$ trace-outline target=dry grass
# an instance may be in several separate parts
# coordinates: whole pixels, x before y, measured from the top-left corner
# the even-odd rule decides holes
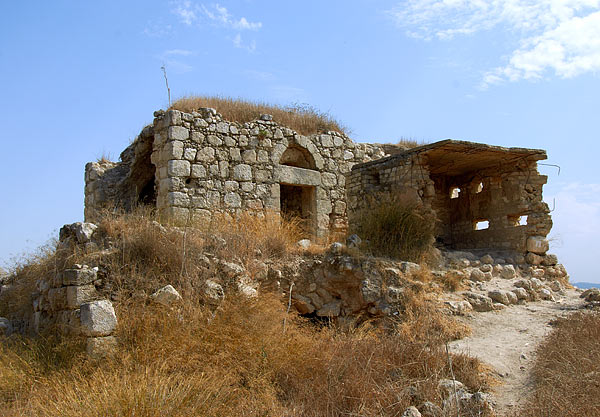
[[[382,197],[378,199],[371,199],[367,209],[362,210],[359,214],[354,225],[358,234],[363,240],[368,241],[368,249],[375,255],[419,262],[423,260],[431,249],[434,238],[435,219],[433,215],[414,205],[407,205],[398,199]]]
[[[240,123],[245,123],[258,119],[261,114],[269,114],[273,116],[273,120],[281,125],[288,127],[302,134],[306,135],[330,131],[336,131],[342,133],[348,133],[347,129],[329,115],[307,105],[298,105],[282,106],[225,97],[188,96],[176,100],[170,108],[190,113],[200,108],[214,108],[227,120]]]
[[[591,417],[600,415],[600,313],[576,313],[564,319],[559,319],[555,324],[555,328],[538,349],[536,362],[533,371],[535,387],[532,397],[519,413],[519,416],[530,417],[577,417],[582,416]]]
[[[13,339],[0,346],[0,408],[3,416],[232,416],[399,416],[408,405],[418,405],[427,400],[442,404],[437,385],[440,378],[451,377],[443,342],[464,334],[465,329],[441,314],[427,295],[424,284],[417,281],[404,292],[403,309],[396,322],[380,327],[369,321],[351,331],[342,331],[331,325],[319,326],[286,311],[286,305],[277,295],[265,294],[256,299],[247,299],[229,290],[224,302],[217,308],[201,303],[203,280],[220,275],[220,271],[207,269],[202,259],[204,253],[209,252],[245,263],[256,259],[283,259],[294,251],[295,228],[266,218],[251,217],[225,218],[198,228],[163,228],[154,222],[148,212],[134,215],[107,218],[101,222],[99,232],[118,249],[105,253],[98,261],[102,277],[120,297],[115,304],[119,321],[117,332],[120,348],[118,356],[99,362],[90,361],[81,352],[81,344],[76,340],[38,339]],[[465,356],[453,356],[453,371],[459,379],[475,391],[487,387],[478,362]],[[172,309],[150,303],[140,292],[147,293],[169,282],[182,291],[184,302]],[[50,264],[88,262],[99,254],[64,251],[37,259],[41,272]]]
[[[176,311],[138,303],[123,303],[118,310],[121,351],[118,357],[98,363],[86,360],[80,355],[71,360],[44,359],[59,364],[45,368],[29,358],[38,347],[5,348],[1,355],[0,374],[3,378],[1,404],[5,416],[165,416],[219,416],[242,415],[285,416],[398,416],[407,406],[428,400],[441,403],[436,381],[451,376],[443,348],[397,333],[384,332],[367,326],[348,333],[342,333],[331,327],[316,328],[296,316],[288,317],[286,332],[281,331],[286,309],[276,297],[266,296],[255,300],[231,298],[215,311],[188,301]],[[454,356],[454,373],[474,390],[484,387],[486,382],[479,377],[478,362],[464,356]]]
[[[407,138],[401,137],[399,141],[396,144],[397,146],[402,148],[406,150],[418,147],[426,144],[428,142],[416,140],[411,138]]]

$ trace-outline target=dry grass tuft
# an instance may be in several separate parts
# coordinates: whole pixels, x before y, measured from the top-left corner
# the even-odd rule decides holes
[[[417,262],[422,262],[432,247],[434,240],[434,233],[435,219],[434,215],[415,205],[408,205],[396,198],[385,197],[378,199],[371,199],[367,209],[362,210],[357,217],[355,224],[356,232],[363,240],[368,241],[368,248],[374,255],[383,256]]]
[[[600,340],[600,314],[596,312],[590,313],[583,313],[579,312],[563,319],[559,319],[555,324],[555,328],[537,350],[537,357],[533,372],[535,386],[533,394],[526,405],[519,412],[519,416],[529,417],[556,416],[566,417],[585,416],[600,416]]]
[[[189,96],[177,99],[170,108],[190,113],[204,107],[214,108],[227,120],[240,123],[245,123],[258,119],[261,114],[271,114],[274,121],[305,135],[330,131],[336,131],[342,133],[348,133],[347,129],[329,115],[318,110],[308,105],[302,105],[298,104],[286,106],[281,106],[226,97]]]

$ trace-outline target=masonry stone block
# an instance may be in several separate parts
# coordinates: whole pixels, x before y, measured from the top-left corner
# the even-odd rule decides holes
[[[89,285],[75,286],[70,286],[66,287],[67,308],[72,309],[76,309],[82,304],[90,301],[94,299],[98,296],[94,285],[87,284]]]
[[[83,333],[89,336],[108,336],[115,330],[117,323],[117,318],[112,303],[108,300],[99,300],[82,304],[80,310],[81,322]]]
[[[234,165],[233,173],[234,179],[240,181],[248,181],[252,179],[252,170],[250,166],[251,165],[243,164],[239,164],[235,166]]]
[[[62,281],[62,285],[67,286],[75,286],[89,284],[97,279],[97,273],[96,269],[85,267],[87,268],[75,269],[67,269],[63,271],[61,275]]]
[[[189,161],[181,160],[170,160],[167,165],[168,171],[168,175],[171,176],[182,177],[186,177],[190,175],[191,165]]]
[[[181,126],[170,126],[168,129],[167,139],[171,140],[184,141],[188,139],[189,137],[189,131],[188,129]]]

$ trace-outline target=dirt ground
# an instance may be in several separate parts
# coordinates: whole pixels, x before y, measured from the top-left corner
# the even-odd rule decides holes
[[[530,373],[535,357],[535,351],[540,342],[551,329],[550,322],[557,317],[566,315],[580,308],[583,303],[576,290],[566,290],[564,296],[557,296],[556,302],[549,301],[529,302],[525,305],[513,305],[502,310],[472,314],[464,319],[473,329],[472,336],[450,343],[451,352],[462,352],[478,358],[493,368],[500,383],[492,392],[498,415],[503,416],[511,415],[531,390],[532,384]]]

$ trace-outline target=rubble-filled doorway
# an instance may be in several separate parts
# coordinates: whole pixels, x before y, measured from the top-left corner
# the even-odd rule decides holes
[[[309,237],[315,234],[316,228],[316,194],[314,186],[308,186],[280,184],[280,212],[283,219],[287,220],[298,221],[302,229],[303,234]]]

